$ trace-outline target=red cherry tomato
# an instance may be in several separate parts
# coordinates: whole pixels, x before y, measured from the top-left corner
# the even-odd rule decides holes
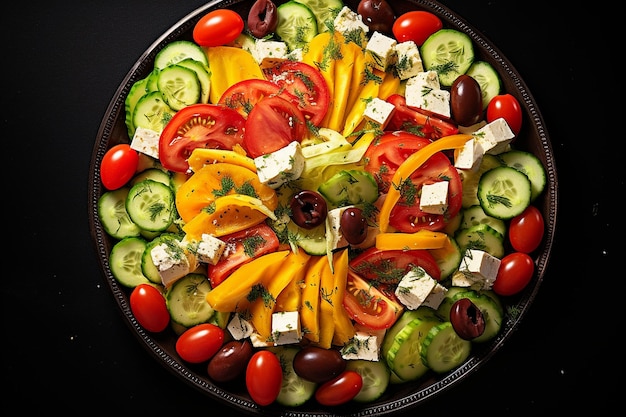
[[[392,29],[393,34],[398,42],[402,42],[412,40],[420,47],[430,35],[442,28],[442,21],[435,14],[425,11],[410,11],[399,16],[394,23]]]
[[[544,220],[542,214],[539,209],[531,205],[526,208],[521,214],[511,219],[509,227],[509,240],[512,246],[517,252],[530,253],[537,249],[543,238],[544,232]]]
[[[202,46],[209,47],[227,45],[234,41],[242,32],[244,28],[244,22],[242,17],[234,11],[227,9],[218,9],[208,13],[200,19],[193,29],[193,38],[196,43]]]
[[[513,132],[517,135],[520,131],[522,124],[522,110],[519,102],[515,97],[510,94],[503,94],[493,97],[489,104],[488,104],[486,116],[487,122],[491,122],[499,118],[504,118]]]
[[[223,329],[215,325],[208,323],[204,323],[192,327],[188,329],[179,336],[176,343],[176,351],[183,360],[190,363],[201,363],[209,360],[216,354],[223,345],[225,334]]]
[[[129,144],[118,144],[109,149],[105,154],[102,160],[100,170],[101,181],[106,189],[111,190],[118,189],[126,184],[133,176],[136,172],[139,160],[139,156],[137,152],[131,148]]]
[[[354,398],[360,391],[363,385],[363,381],[361,375],[355,371],[347,370],[335,378],[325,383],[318,387],[315,393],[316,400],[321,404],[327,406],[334,406],[346,403]]]
[[[170,315],[166,305],[165,298],[157,288],[149,284],[140,284],[134,288],[130,296],[130,307],[133,314],[141,326],[148,331],[157,333],[166,329],[170,321]]]
[[[535,267],[532,258],[527,254],[520,252],[513,252],[502,258],[496,279],[492,288],[495,293],[502,296],[510,296],[518,293],[526,287],[532,278]]]
[[[246,386],[249,394],[254,402],[262,406],[268,405],[274,402],[279,395],[282,385],[283,374],[279,359],[275,354],[267,350],[261,350],[254,353],[248,364],[246,370]]]

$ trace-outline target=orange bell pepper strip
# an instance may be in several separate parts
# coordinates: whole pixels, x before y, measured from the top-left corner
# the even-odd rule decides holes
[[[189,222],[184,225],[182,229],[187,235],[193,239],[200,240],[203,233],[210,234],[218,237],[237,232],[251,227],[260,223],[269,217],[273,220],[277,219],[273,211],[263,204],[260,199],[241,194],[230,194],[218,198],[205,210],[203,210],[198,214]]]
[[[389,220],[392,209],[400,199],[401,196],[400,191],[402,183],[408,178],[433,155],[440,151],[460,148],[464,146],[465,142],[474,136],[466,134],[455,134],[438,139],[415,152],[408,157],[397,169],[392,178],[392,185],[389,190],[380,209],[379,228],[381,233],[387,232],[389,225]]]
[[[292,251],[284,250],[267,254],[254,259],[238,268],[225,280],[219,285],[207,293],[206,299],[213,309],[220,312],[232,312],[245,309],[249,303],[248,296],[255,285],[262,284],[264,278],[268,276],[274,276]]]
[[[304,333],[304,337],[314,343],[320,342],[320,324],[319,317],[320,295],[320,286],[322,270],[328,264],[327,258],[321,256],[312,258],[307,267],[305,278],[304,287],[302,291],[302,302],[300,310],[300,316],[302,328]]]
[[[218,149],[204,148],[195,148],[188,159],[188,164],[192,171],[197,172],[206,165],[218,163],[228,163],[244,167],[255,173],[257,172],[256,166],[253,159],[248,157],[245,155],[235,151]]]
[[[302,291],[304,284],[304,278],[306,271],[307,265],[311,257],[304,250],[293,251],[294,255],[300,257],[303,263],[302,268],[297,269],[292,275],[291,279],[285,288],[281,291],[276,300],[275,310],[276,312],[281,311],[287,312],[288,311],[300,311],[302,296]]]
[[[442,232],[438,232],[422,229],[414,233],[381,233],[375,236],[375,247],[382,250],[401,250],[424,249],[436,249],[441,248],[445,245],[448,238],[448,235]]]
[[[265,79],[260,67],[250,52],[240,48],[231,46],[204,47],[209,63],[209,68],[211,72],[210,82],[209,101],[212,103],[218,103],[223,93],[230,87],[240,81],[251,79]]]
[[[332,344],[342,346],[350,340],[355,334],[354,326],[343,305],[343,301],[346,290],[349,260],[348,256],[349,252],[346,248],[333,256],[334,284],[335,290],[331,297],[333,308],[334,333],[332,340]]]

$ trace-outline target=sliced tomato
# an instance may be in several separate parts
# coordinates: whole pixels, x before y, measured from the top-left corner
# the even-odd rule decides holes
[[[263,69],[266,79],[276,84],[289,93],[294,98],[294,102],[302,112],[307,121],[318,127],[322,121],[328,110],[330,99],[330,92],[325,79],[318,69],[306,63],[302,62],[285,60],[274,66]]]
[[[212,104],[195,104],[184,108],[177,112],[167,124],[161,134],[159,142],[159,158],[164,168],[172,171],[184,173],[189,169],[187,160],[194,148],[208,148],[232,150],[234,146],[243,143],[244,135],[245,118],[236,111],[225,106]]]
[[[389,297],[375,287],[368,281],[360,277],[353,271],[349,270],[347,279],[346,290],[343,301],[343,306],[350,317],[356,322],[362,325],[375,330],[388,328],[393,325],[403,310],[403,306],[397,301]]]
[[[245,124],[245,133],[243,141],[243,146],[250,157],[255,158],[279,150],[294,141],[300,142],[306,135],[307,129],[302,112],[291,102],[279,96],[271,96],[265,98],[257,103],[249,114]]]
[[[441,272],[436,260],[431,253],[426,250],[382,250],[375,247],[371,247],[360,254],[350,261],[349,268],[365,280],[373,282],[375,286],[380,287],[387,285],[391,286],[396,285],[407,272],[413,268],[419,266],[423,268],[430,276],[437,280],[441,278]]]
[[[387,126],[387,130],[405,130],[430,139],[436,139],[458,133],[458,126],[451,122],[447,121],[427,112],[407,106],[406,101],[404,96],[397,94],[393,94],[385,100],[395,106],[395,110]]]
[[[217,264],[208,266],[208,275],[213,289],[220,284],[236,269],[242,265],[260,256],[277,250],[279,246],[279,240],[273,229],[264,223],[261,223],[242,231],[223,236],[220,239],[226,243],[225,253]]]
[[[248,79],[236,83],[230,87],[224,92],[219,100],[218,104],[224,105],[237,111],[246,118],[250,112],[259,101],[266,97],[282,94],[281,88],[276,84],[267,80],[259,79]],[[292,97],[288,96],[290,100]]]

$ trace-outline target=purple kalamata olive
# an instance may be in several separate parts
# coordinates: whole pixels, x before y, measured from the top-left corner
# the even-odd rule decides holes
[[[452,117],[460,126],[470,126],[477,123],[483,119],[483,112],[482,95],[479,83],[471,76],[464,74],[456,78],[451,87],[450,94],[450,100]]]
[[[277,8],[271,0],[256,0],[254,4],[252,5],[248,15],[247,23],[249,31],[257,38],[262,38],[274,32],[276,29],[278,22]]]
[[[225,344],[210,360],[207,367],[208,374],[211,379],[217,382],[223,382],[230,381],[235,379],[244,373],[248,363],[253,353],[253,349],[251,343],[247,338],[243,340],[233,340]]]
[[[361,243],[366,239],[368,232],[368,226],[367,221],[361,209],[356,207],[350,207],[343,211],[340,221],[340,226],[343,236],[350,244],[357,245]]]
[[[294,357],[293,366],[296,373],[301,377],[307,380],[318,383],[323,383],[330,380],[343,372],[346,367],[346,360],[342,358],[341,353],[336,349],[326,349],[315,346],[307,346],[298,351]]]
[[[299,226],[305,229],[311,229],[319,225],[324,223],[327,215],[327,204],[322,195],[314,191],[306,190],[302,190],[294,195],[291,201],[291,219]]]
[[[450,321],[458,336],[466,340],[471,340],[482,335],[485,330],[485,321],[481,311],[469,298],[461,298],[454,303],[450,311]]]
[[[391,34],[393,24],[395,20],[395,14],[389,3],[384,0],[361,0],[358,5],[357,9],[357,13],[362,16],[363,23],[367,25],[372,33],[376,31],[386,34]]]

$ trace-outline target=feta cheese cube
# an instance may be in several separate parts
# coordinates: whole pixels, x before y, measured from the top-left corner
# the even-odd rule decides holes
[[[186,235],[181,243],[188,251],[195,255],[198,262],[206,263],[214,265],[219,261],[226,247],[226,243],[220,239],[208,234],[202,234],[200,241],[193,240],[189,241]]]
[[[414,41],[409,40],[409,41],[400,42],[395,47],[397,57],[396,68],[398,75],[401,80],[406,80],[424,71],[422,59],[418,47]]]
[[[449,181],[439,181],[431,184],[426,184],[422,186],[420,202],[420,210],[421,210],[427,213],[436,214],[444,214],[448,207],[448,191]]]
[[[274,346],[273,342],[269,341],[263,340],[259,334],[255,332],[253,332],[249,337],[253,347],[260,348],[270,347]]]
[[[396,52],[395,47],[397,43],[396,40],[377,31],[374,31],[366,46],[366,52],[372,57],[373,61],[374,67],[382,71],[386,71],[387,67],[392,64],[395,64],[396,60]]]
[[[380,348],[382,341],[382,337],[373,334],[368,331],[357,330],[353,338],[350,339],[341,349],[342,358],[349,360],[355,360],[380,361]]]
[[[161,243],[153,248],[150,253],[152,261],[157,268],[162,282],[165,287],[168,287],[177,280],[183,277],[196,267],[195,262],[193,268],[187,255],[184,250],[179,244],[165,243]]]
[[[146,128],[138,127],[136,129],[131,142],[130,147],[138,152],[145,154],[154,158],[158,159],[159,155],[158,153],[159,145],[160,133]]]
[[[281,41],[272,41],[264,39],[257,39],[253,51],[252,49],[252,54],[256,61],[263,67],[270,67],[286,59],[289,52],[287,44]]]
[[[369,27],[362,20],[362,16],[351,10],[348,6],[344,6],[339,12],[335,18],[333,24],[334,30],[340,32],[347,38],[352,39],[354,35],[361,36],[361,39],[364,39],[365,34],[369,32]]]
[[[450,92],[440,88],[438,76],[435,71],[426,71],[408,79],[406,82],[405,96],[407,106],[423,109],[447,118],[451,117],[450,104]]]
[[[433,278],[421,267],[417,267],[410,270],[406,273],[399,283],[395,291],[395,294],[400,302],[410,310],[414,310],[424,303],[424,302],[434,289],[437,283],[437,281]]]
[[[377,97],[375,97],[368,101],[364,113],[364,117],[368,120],[379,125],[383,129],[386,127],[396,107],[393,104],[381,99]]]
[[[467,249],[460,263],[457,273],[453,274],[452,281],[452,286],[459,286],[470,287],[482,290],[490,290],[497,277],[498,270],[500,266],[501,260],[485,251],[474,249]]]
[[[482,158],[485,152],[481,143],[474,138],[472,138],[465,143],[464,147],[457,152],[455,152],[455,159],[454,166],[459,169],[468,170],[476,172],[482,161]]]
[[[272,314],[272,334],[274,341],[274,345],[282,345],[299,343],[302,337],[299,315],[298,311],[288,311],[286,312],[277,312]]]
[[[426,298],[422,304],[424,306],[432,308],[436,310],[440,305],[444,299],[448,291],[446,287],[436,282],[435,286],[431,292]]]
[[[485,150],[485,153],[496,155],[504,152],[509,149],[509,145],[515,136],[504,118],[499,118],[487,124],[472,134]]]
[[[304,158],[301,147],[299,142],[293,141],[288,145],[274,152],[254,158],[254,162],[257,169],[257,174],[261,182],[275,189],[288,181],[299,178],[304,168]]]
[[[355,206],[345,206],[329,210],[327,214],[327,247],[332,250],[349,246],[349,242],[345,238],[341,230],[341,218],[345,210],[349,208]]]
[[[254,330],[253,325],[248,321],[242,318],[240,314],[234,314],[233,317],[227,326],[227,329],[235,340],[240,340],[249,337],[253,334]]]

